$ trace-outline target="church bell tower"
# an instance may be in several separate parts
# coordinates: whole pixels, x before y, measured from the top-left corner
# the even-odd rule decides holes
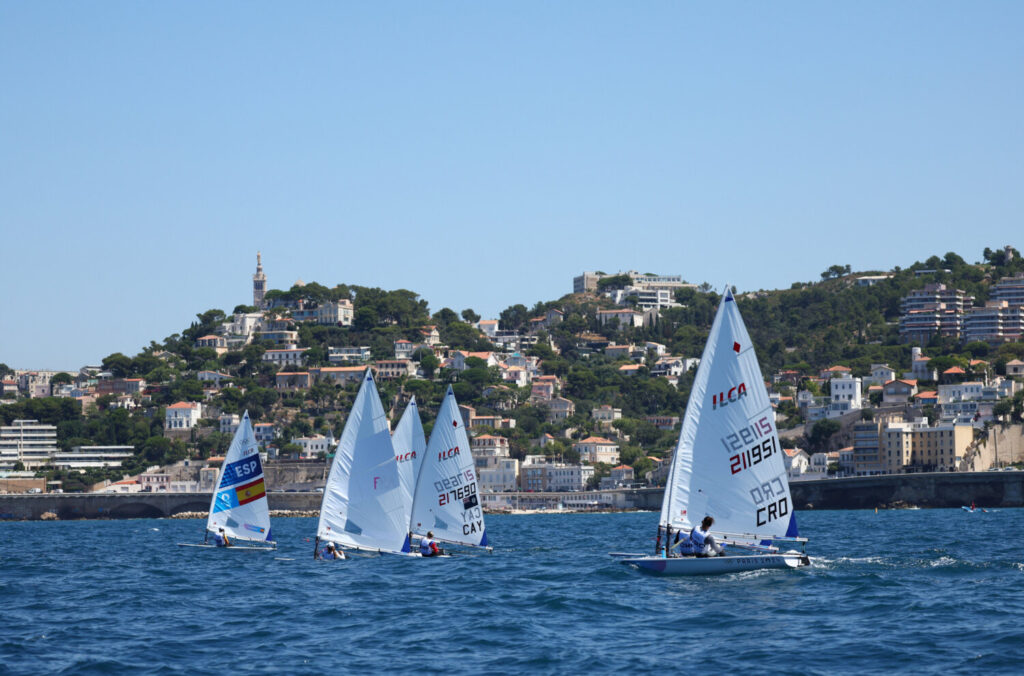
[[[264,274],[261,262],[261,253],[257,252],[257,265],[256,272],[253,276],[253,305],[258,309],[263,309],[264,298],[266,291],[266,275]]]

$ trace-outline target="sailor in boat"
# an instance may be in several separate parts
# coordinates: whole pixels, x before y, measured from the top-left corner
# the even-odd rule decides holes
[[[706,516],[698,527],[693,528],[688,536],[681,537],[677,534],[678,541],[673,548],[681,555],[689,555],[703,557],[719,556],[723,555],[724,549],[709,532],[714,521],[712,517]]]
[[[337,548],[333,542],[329,542],[319,553],[319,558],[322,560],[344,560],[346,557],[343,551]]]
[[[426,537],[422,537],[420,541],[420,552],[422,557],[430,557],[437,556],[443,553],[438,547],[436,542],[433,538],[434,535],[432,531],[428,531]]]
[[[218,532],[214,534],[214,542],[215,546],[220,547],[228,547],[232,545],[226,534],[223,528],[220,528]]]

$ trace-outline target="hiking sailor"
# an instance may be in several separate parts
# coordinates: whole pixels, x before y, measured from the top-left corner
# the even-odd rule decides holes
[[[712,517],[706,516],[698,527],[693,528],[688,537],[680,538],[674,546],[680,555],[713,556],[723,555],[723,548],[709,532],[714,521]]]
[[[426,537],[422,537],[420,541],[420,550],[421,556],[426,557],[438,556],[442,553],[439,549],[435,540],[433,540],[433,532],[428,530]]]
[[[322,560],[342,560],[346,558],[344,552],[337,548],[333,542],[328,542],[327,546],[320,550],[318,558]]]
[[[225,533],[224,528],[219,528],[219,532],[214,534],[214,542],[215,546],[220,547],[228,547],[232,545],[230,541]]]

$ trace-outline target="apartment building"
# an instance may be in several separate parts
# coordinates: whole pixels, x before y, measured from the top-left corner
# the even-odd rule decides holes
[[[921,471],[955,470],[961,461],[968,446],[973,440],[973,426],[953,423],[929,427],[926,418],[918,418],[911,421],[893,421],[885,425],[880,434],[880,445],[883,463],[887,473],[899,473]]]
[[[13,470],[18,462],[24,465],[25,470],[34,470],[47,465],[59,450],[57,446],[57,429],[54,425],[40,424],[38,420],[19,419],[13,421],[11,425],[0,427],[0,469]]]

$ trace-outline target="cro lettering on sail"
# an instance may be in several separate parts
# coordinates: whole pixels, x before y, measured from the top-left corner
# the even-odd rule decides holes
[[[789,514],[789,505],[784,474],[780,474],[774,478],[753,488],[749,492],[756,508],[756,526],[765,526],[773,521],[781,519]]]

